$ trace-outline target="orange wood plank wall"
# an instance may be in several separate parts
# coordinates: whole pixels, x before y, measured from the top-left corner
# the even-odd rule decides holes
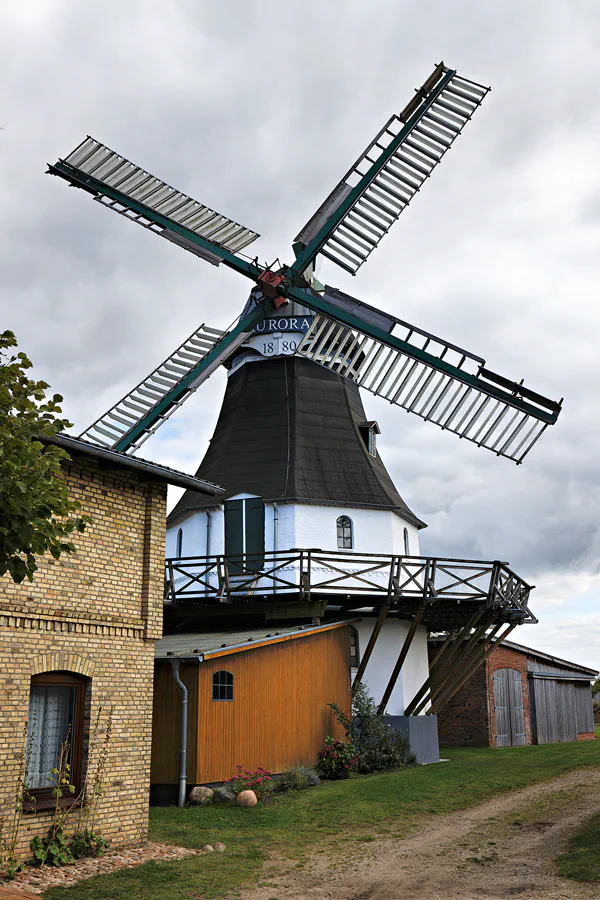
[[[222,781],[234,775],[237,763],[252,771],[260,765],[276,774],[295,764],[313,765],[327,735],[343,738],[344,732],[334,719],[328,704],[334,702],[347,711],[350,705],[349,629],[345,627],[238,653],[197,664],[193,662],[182,665],[182,679],[190,691],[190,713],[188,733],[188,783],[198,784]],[[177,779],[177,751],[179,747],[180,712],[180,693],[174,684],[169,663],[158,663],[156,671],[153,734],[152,779],[153,784],[175,784]],[[221,669],[234,675],[234,701],[212,701],[212,675]]]

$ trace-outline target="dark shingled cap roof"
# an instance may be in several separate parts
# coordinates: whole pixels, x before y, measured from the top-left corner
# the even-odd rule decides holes
[[[263,497],[265,501],[288,501],[393,510],[420,529],[426,526],[408,507],[396,489],[381,459],[369,454],[359,428],[368,424],[358,388],[346,379],[307,360],[295,357],[248,361],[230,376],[216,428],[208,450],[195,477],[223,485],[226,490],[220,501],[244,492]],[[214,506],[216,501],[188,489],[170,514],[168,521],[171,525],[193,510]]]

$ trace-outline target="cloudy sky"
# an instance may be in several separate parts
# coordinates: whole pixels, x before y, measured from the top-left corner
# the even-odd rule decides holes
[[[331,265],[322,279],[485,357],[490,367],[564,403],[563,415],[519,468],[368,395],[366,410],[382,427],[379,449],[402,495],[429,527],[422,535],[422,551],[434,555],[505,559],[536,588],[531,602],[541,624],[515,633],[517,641],[600,668],[599,292],[600,274],[600,16],[596,0],[505,0],[497,4],[441,0],[306,0],[300,1],[108,0],[100,4],[73,0],[26,0],[2,6],[0,113],[0,278],[1,328],[12,328],[41,376],[65,396],[65,410],[80,431],[136,383],[202,322],[224,328],[240,312],[249,283],[225,268],[216,269],[91,203],[89,197],[44,174],[45,164],[67,154],[88,133],[200,200],[263,234],[255,247],[261,258],[291,260],[290,240],[391,113],[399,111],[441,58],[468,78],[493,86],[492,92],[425,188],[355,279]],[[215,422],[226,378],[221,371],[143,449],[144,456],[191,472],[199,463]]]

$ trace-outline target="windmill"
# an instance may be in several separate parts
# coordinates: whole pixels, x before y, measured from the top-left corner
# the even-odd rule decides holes
[[[247,305],[232,327],[224,331],[202,325],[146,378],[82,433],[81,437],[108,448],[132,454],[221,365],[227,362],[270,321],[281,315],[289,322],[289,310],[308,313],[284,351],[308,359],[399,407],[519,464],[548,426],[556,422],[562,405],[488,369],[484,359],[314,279],[315,261],[321,256],[354,276],[430,176],[490,90],[440,63],[400,113],[392,115],[301,231],[292,245],[296,260],[290,265],[262,264],[242,252],[260,235],[189,197],[89,136],[47,171],[88,192],[98,202],[212,264],[230,267],[255,283]]]

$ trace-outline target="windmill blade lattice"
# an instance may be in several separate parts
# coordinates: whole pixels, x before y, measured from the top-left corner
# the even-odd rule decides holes
[[[156,408],[193,370],[222,337],[224,332],[207,327],[203,324],[169,357],[148,376],[101,417],[85,430],[80,437],[115,450],[122,441],[143,418],[151,414]],[[143,431],[135,442],[129,445],[128,449],[131,453],[136,449],[162,424],[199,384],[190,384],[182,395],[167,407],[162,415],[157,415],[149,429]]]
[[[331,317],[319,311],[295,353],[351,380],[364,389],[495,453],[521,463],[548,425],[556,422],[561,405],[486,370],[484,360],[443,340],[397,320],[407,331],[403,338],[381,332],[356,316]]]
[[[354,275],[363,264],[416,194],[458,136],[488,93],[489,88],[463,78],[441,64],[401,114],[392,116],[312,218],[295,239],[304,248],[293,267],[302,272],[318,253]]]
[[[216,265],[230,254],[236,254],[259,237],[258,233],[211,209],[172,187],[88,135],[65,159],[48,168],[50,172],[92,193],[99,202],[200,257]]]
[[[240,252],[260,235],[211,209],[140,168],[89,136],[66,157],[49,166],[50,173],[91,194],[97,201],[211,263],[225,265],[255,282],[250,311],[225,333],[201,327],[157,369],[83,433],[83,437],[115,450],[133,452],[202,383],[250,337],[253,327],[268,316],[286,314],[282,307],[288,300],[315,313],[309,332],[303,333],[296,353],[349,379],[373,393],[480,446],[520,463],[547,426],[556,422],[562,405],[488,370],[483,359],[329,287],[323,296],[308,287],[310,271],[319,253],[354,275],[422,186],[486,96],[490,89],[467,79],[440,63],[400,114],[392,117],[299,234],[294,245],[295,261],[291,266],[278,264],[268,267]],[[399,328],[405,329],[404,338],[391,333]]]

